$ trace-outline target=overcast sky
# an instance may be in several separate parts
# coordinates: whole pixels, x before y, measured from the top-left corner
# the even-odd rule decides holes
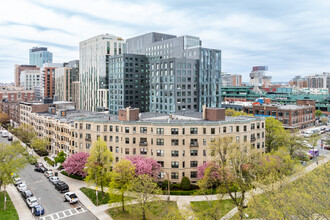
[[[142,0],[138,1],[128,0],[51,0],[2,0],[0,10],[0,82],[14,82],[14,64],[28,64],[28,50],[35,46],[46,46],[53,54],[53,62],[62,62],[79,59],[79,42],[88,38],[104,33],[110,33],[125,39],[138,35],[150,32],[159,32],[177,35],[191,35],[200,37],[203,42],[203,46],[222,50],[222,71],[234,74],[243,74],[243,81],[248,81],[248,75],[254,65],[267,65],[274,81],[288,81],[295,75],[303,75],[326,72],[330,72],[330,0],[184,0]]]

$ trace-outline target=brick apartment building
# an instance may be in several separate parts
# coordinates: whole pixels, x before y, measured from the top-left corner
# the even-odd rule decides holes
[[[277,119],[283,123],[283,127],[287,129],[302,129],[310,127],[314,125],[315,119],[315,101],[311,100],[298,100],[296,105],[288,105],[272,104],[254,105],[244,106],[243,111],[250,114],[253,114],[254,116],[273,117]]]

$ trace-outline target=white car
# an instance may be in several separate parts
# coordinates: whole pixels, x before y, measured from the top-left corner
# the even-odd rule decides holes
[[[29,208],[33,208],[34,206],[39,205],[38,202],[37,198],[33,196],[33,197],[28,198],[27,197],[26,202],[29,207]]]
[[[64,198],[66,202],[67,200],[70,204],[74,203],[77,203],[79,200],[75,193],[73,192],[68,192],[64,194]]]
[[[44,173],[47,178],[52,177],[53,176],[53,172],[51,171],[45,171]]]
[[[16,177],[18,178],[14,178],[14,185],[16,186],[23,183],[21,179],[22,178]]]
[[[49,176],[49,180],[52,184],[56,185],[55,184],[59,181],[61,180],[56,176],[51,176],[50,178]]]
[[[23,184],[18,185],[17,189],[21,192],[27,190],[28,189],[26,184],[25,183],[21,183]]]

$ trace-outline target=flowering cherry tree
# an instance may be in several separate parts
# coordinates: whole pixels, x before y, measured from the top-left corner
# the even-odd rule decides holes
[[[160,164],[157,163],[154,159],[150,158],[146,158],[142,156],[129,156],[125,158],[125,159],[129,160],[135,167],[135,171],[136,175],[141,175],[146,174],[150,176],[155,175],[157,175],[160,171]]]
[[[207,168],[211,170],[209,170],[210,178],[213,179],[215,181],[219,181],[221,180],[221,176],[220,167],[216,164],[213,162],[207,162],[202,165],[198,167],[198,171],[197,176],[199,180],[203,179]]]
[[[67,158],[63,164],[62,165],[68,174],[76,174],[82,177],[85,177],[87,173],[84,171],[85,165],[89,156],[89,154],[84,152],[78,152],[80,153],[76,153]]]

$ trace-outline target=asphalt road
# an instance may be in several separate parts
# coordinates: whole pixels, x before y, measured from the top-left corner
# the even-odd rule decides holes
[[[54,185],[47,179],[43,173],[35,172],[34,170],[34,166],[28,164],[21,172],[19,175],[20,177],[25,183],[42,205],[45,211],[44,215],[36,219],[49,220],[69,219],[72,220],[98,220],[95,216],[89,212],[87,208],[85,207],[79,202],[76,204],[69,204],[68,202],[64,202],[64,194],[62,194],[56,190]],[[2,143],[11,143],[1,136],[0,141]]]

